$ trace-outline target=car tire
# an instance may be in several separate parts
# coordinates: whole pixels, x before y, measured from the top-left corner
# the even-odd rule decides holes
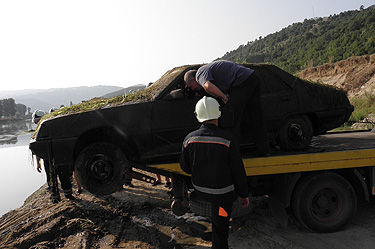
[[[98,195],[107,195],[115,192],[121,189],[123,185],[126,173],[128,162],[123,152],[116,146],[112,144],[103,142],[98,142],[85,147],[79,154],[75,163],[75,170],[78,180],[84,188],[85,188],[91,193]]]
[[[190,210],[196,214],[205,217],[211,217],[211,203],[208,202],[197,197],[196,193],[192,192],[190,195],[190,203],[189,201]],[[253,206],[250,200],[250,203],[248,207],[242,208],[238,201],[237,200],[233,202],[231,218],[235,218],[244,216],[248,214],[253,210]]]
[[[357,200],[355,192],[352,186],[346,179],[339,175],[331,172],[324,172],[326,173],[313,174],[304,178],[297,186],[292,198],[292,206],[294,214],[298,221],[306,228],[314,232],[327,233],[338,231],[348,224],[354,215],[357,205]]]
[[[306,115],[301,115],[303,116],[299,116],[291,117],[287,118],[281,127],[278,134],[277,139],[277,143],[281,149],[288,151],[295,150],[301,150],[306,149],[309,145],[312,139],[313,133],[313,129],[312,124],[310,120]]]

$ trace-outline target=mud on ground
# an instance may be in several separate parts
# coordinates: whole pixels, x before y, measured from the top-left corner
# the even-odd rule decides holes
[[[4,215],[0,219],[0,248],[143,248],[147,249],[156,248],[181,248],[198,249],[211,248],[211,228],[209,219],[188,213],[181,217],[176,217],[170,210],[171,199],[169,199],[166,188],[162,185],[154,186],[150,184],[134,180],[134,188],[126,187],[121,191],[106,197],[96,197],[84,191],[75,201],[70,201],[62,197],[62,201],[56,205],[51,203],[45,185],[28,198],[23,206]],[[329,234],[318,234],[307,231],[296,222],[292,215],[289,215],[289,225],[284,229],[273,216],[269,210],[266,197],[253,199],[254,209],[249,215],[232,220],[229,240],[230,248],[337,248],[373,248],[375,241],[375,203],[369,203],[361,204],[354,219],[343,231]]]

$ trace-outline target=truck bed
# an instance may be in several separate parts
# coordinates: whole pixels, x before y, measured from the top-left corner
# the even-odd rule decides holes
[[[308,150],[293,152],[287,152],[277,149],[273,152],[271,157],[261,157],[255,158],[244,156],[243,160],[247,176],[264,175],[323,170],[362,167],[375,166],[375,133],[368,131],[357,131],[353,132],[349,132],[329,133],[314,137]],[[166,164],[148,165],[151,167],[161,170],[186,175],[180,168],[179,163]]]
[[[313,137],[312,141],[309,148],[305,151],[290,153],[291,154],[308,153],[331,152],[367,149],[375,149],[375,133],[370,131],[352,131],[348,132],[335,132],[329,133],[322,135]],[[284,155],[287,153],[278,151],[277,154],[280,155]]]

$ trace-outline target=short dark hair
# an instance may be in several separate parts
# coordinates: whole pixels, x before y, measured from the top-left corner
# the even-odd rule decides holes
[[[192,83],[192,79],[195,78],[196,78],[196,76],[197,70],[190,70],[186,72],[184,76],[184,80],[187,85],[193,84]]]

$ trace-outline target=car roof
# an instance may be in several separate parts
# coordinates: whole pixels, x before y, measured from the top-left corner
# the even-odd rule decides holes
[[[62,111],[60,110],[46,116],[50,117],[55,116],[72,114],[82,112],[90,111],[98,109],[112,107],[122,105],[131,104],[156,100],[160,96],[162,96],[164,92],[168,91],[170,87],[173,87],[176,81],[183,81],[184,73],[192,69],[197,69],[205,64],[194,64],[192,65],[185,65],[173,68],[174,69],[169,70],[164,74],[154,83],[150,86],[134,94],[124,96],[120,96],[109,99],[97,98],[90,100],[74,106],[65,108]],[[295,82],[296,77],[281,69],[273,65],[267,64],[256,64],[242,63],[242,65],[256,70],[262,68],[269,70],[275,74],[284,81],[288,82]],[[304,81],[306,83],[313,83]]]

